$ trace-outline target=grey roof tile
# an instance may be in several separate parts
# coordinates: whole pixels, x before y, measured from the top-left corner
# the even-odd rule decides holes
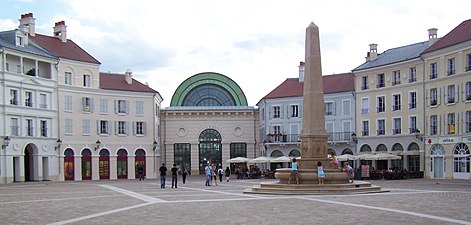
[[[387,50],[381,54],[374,60],[366,62],[352,70],[355,71],[362,70],[377,67],[391,64],[409,60],[420,57],[420,55],[428,46],[428,41],[424,41],[426,42],[422,42],[405,46],[394,48]]]
[[[36,55],[41,56],[52,58],[56,58],[53,54],[42,48],[38,46],[30,39],[27,46],[26,44],[24,47],[20,47],[16,46],[16,34],[19,30],[17,28],[16,30],[12,30],[8,31],[0,32],[0,46],[10,49],[16,50],[22,52],[28,53]]]

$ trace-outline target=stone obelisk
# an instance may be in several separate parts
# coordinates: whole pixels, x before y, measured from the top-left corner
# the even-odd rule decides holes
[[[321,161],[326,169],[329,165],[327,155],[328,143],[327,145],[328,137],[325,129],[324,96],[323,82],[321,64],[319,29],[312,21],[311,23],[306,29],[305,54],[305,68],[304,81],[303,104],[302,130],[301,135],[301,158],[300,160],[301,168],[306,169],[317,169],[317,162]]]

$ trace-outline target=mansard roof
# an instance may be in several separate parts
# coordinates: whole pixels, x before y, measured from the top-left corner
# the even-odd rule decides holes
[[[428,41],[424,41],[426,42],[421,42],[405,46],[389,49],[382,53],[377,55],[377,59],[368,61],[357,67],[352,71],[357,71],[367,69],[383,66],[391,64],[409,60],[419,58],[421,53],[428,47]]]
[[[39,34],[35,34],[35,36],[29,36],[29,38],[35,41],[41,46],[54,54],[58,57],[73,60],[91,63],[98,64],[102,64],[92,56],[73,41],[68,38],[66,42],[62,42],[59,38]]]
[[[28,41],[28,44],[21,47],[16,45],[16,35],[19,33],[23,33],[19,30],[17,29],[13,30],[1,32],[0,33],[0,46],[2,46],[6,48],[18,51],[32,54],[51,58],[55,58],[55,56],[51,53],[30,41]]]
[[[144,84],[143,84],[138,81],[134,79],[132,79],[132,83],[128,84],[125,79],[125,75],[123,74],[111,73],[106,73],[100,72],[100,88],[103,89],[124,91],[141,92],[145,92],[156,93],[160,95],[157,91]]]
[[[344,73],[340,74],[329,75],[323,76],[323,82],[324,94],[329,94],[345,92],[350,92],[354,91],[354,77],[352,73]],[[303,82],[299,82],[299,78],[287,78],[284,82],[274,89],[264,97],[262,99],[286,98],[289,97],[303,97]]]
[[[423,54],[442,49],[451,46],[465,42],[471,40],[471,19],[464,21],[447,34],[424,51]]]

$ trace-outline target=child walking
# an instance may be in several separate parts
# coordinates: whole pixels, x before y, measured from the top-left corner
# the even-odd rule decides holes
[[[319,179],[319,185],[324,185],[324,181],[325,175],[324,169],[322,163],[323,162],[318,161],[317,165],[318,165],[317,175]]]

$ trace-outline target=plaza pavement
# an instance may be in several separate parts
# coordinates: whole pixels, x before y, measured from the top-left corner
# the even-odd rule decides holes
[[[5,184],[0,184],[0,224],[231,224],[235,225],[250,224],[458,224],[471,224],[471,180],[432,180],[424,179],[372,181],[372,183],[390,191],[385,193],[345,195],[307,195],[287,196],[243,194],[243,190],[264,181],[274,181],[266,179],[240,180],[233,179],[229,182],[224,181],[217,186],[204,187],[204,176],[190,176],[186,184],[182,184],[180,176],[178,189],[172,189],[168,177],[166,188],[161,190],[159,180],[78,181],[74,182],[36,182]]]

